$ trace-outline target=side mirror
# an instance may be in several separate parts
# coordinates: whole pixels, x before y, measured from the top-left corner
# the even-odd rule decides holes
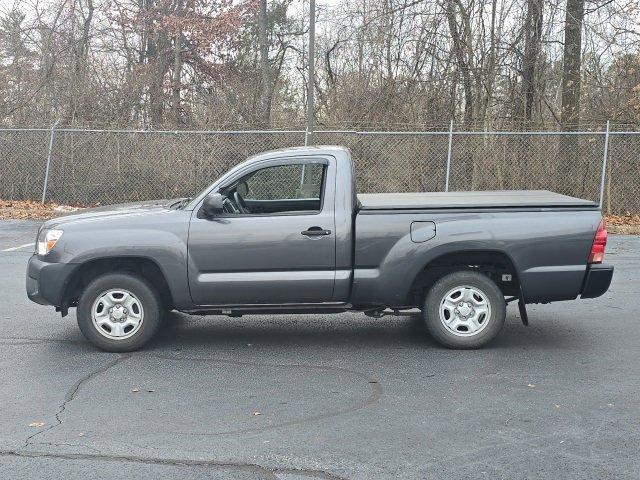
[[[218,193],[214,193],[206,196],[203,202],[202,206],[202,210],[204,214],[208,217],[213,217],[222,213],[223,213],[223,198],[222,194]]]

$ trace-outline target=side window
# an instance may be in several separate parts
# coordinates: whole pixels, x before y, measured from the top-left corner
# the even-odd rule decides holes
[[[325,165],[321,164],[293,164],[268,167],[260,170],[251,175],[247,181],[248,191],[244,198],[250,200],[283,200],[306,199],[320,199]]]
[[[319,163],[309,163],[305,164],[290,164],[267,167],[247,175],[237,183],[233,195],[229,198],[236,203],[241,203],[238,207],[241,213],[250,214],[261,214],[295,212],[316,212],[321,211],[326,165]]]

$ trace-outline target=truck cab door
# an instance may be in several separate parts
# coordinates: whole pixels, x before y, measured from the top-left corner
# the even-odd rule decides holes
[[[336,248],[334,207],[335,189],[335,164],[327,158],[294,158],[272,159],[249,165],[216,189],[224,198],[224,212],[211,217],[204,215],[200,204],[194,210],[190,225],[188,245],[188,264],[189,286],[193,302],[199,306],[266,305],[321,303],[332,301],[336,271]]]

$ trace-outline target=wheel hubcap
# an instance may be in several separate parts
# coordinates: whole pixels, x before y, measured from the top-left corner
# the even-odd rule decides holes
[[[108,338],[121,340],[133,336],[140,328],[143,322],[144,314],[142,305],[138,298],[132,293],[123,289],[113,289],[103,293],[97,298],[92,307],[91,313],[93,324],[97,331],[104,336]]]
[[[442,323],[447,330],[456,335],[461,336],[472,336],[477,334],[483,330],[488,324],[491,313],[491,307],[486,295],[479,288],[468,286],[460,286],[450,290],[443,298],[440,305],[439,316]]]

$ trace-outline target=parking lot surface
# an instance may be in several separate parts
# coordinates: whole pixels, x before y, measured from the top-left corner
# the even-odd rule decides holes
[[[371,478],[638,479],[640,467],[640,236],[611,236],[606,261],[617,266],[611,290],[599,299],[529,306],[530,327],[522,326],[515,305],[509,305],[506,327],[495,342],[481,351],[452,351],[441,348],[424,333],[418,317],[371,319],[360,314],[223,317],[197,317],[170,313],[159,337],[142,351],[124,355],[100,352],[83,339],[75,322],[75,309],[63,319],[50,308],[30,303],[24,292],[25,269],[39,223],[6,220],[0,223],[0,412],[0,478],[207,478],[252,479]]]

